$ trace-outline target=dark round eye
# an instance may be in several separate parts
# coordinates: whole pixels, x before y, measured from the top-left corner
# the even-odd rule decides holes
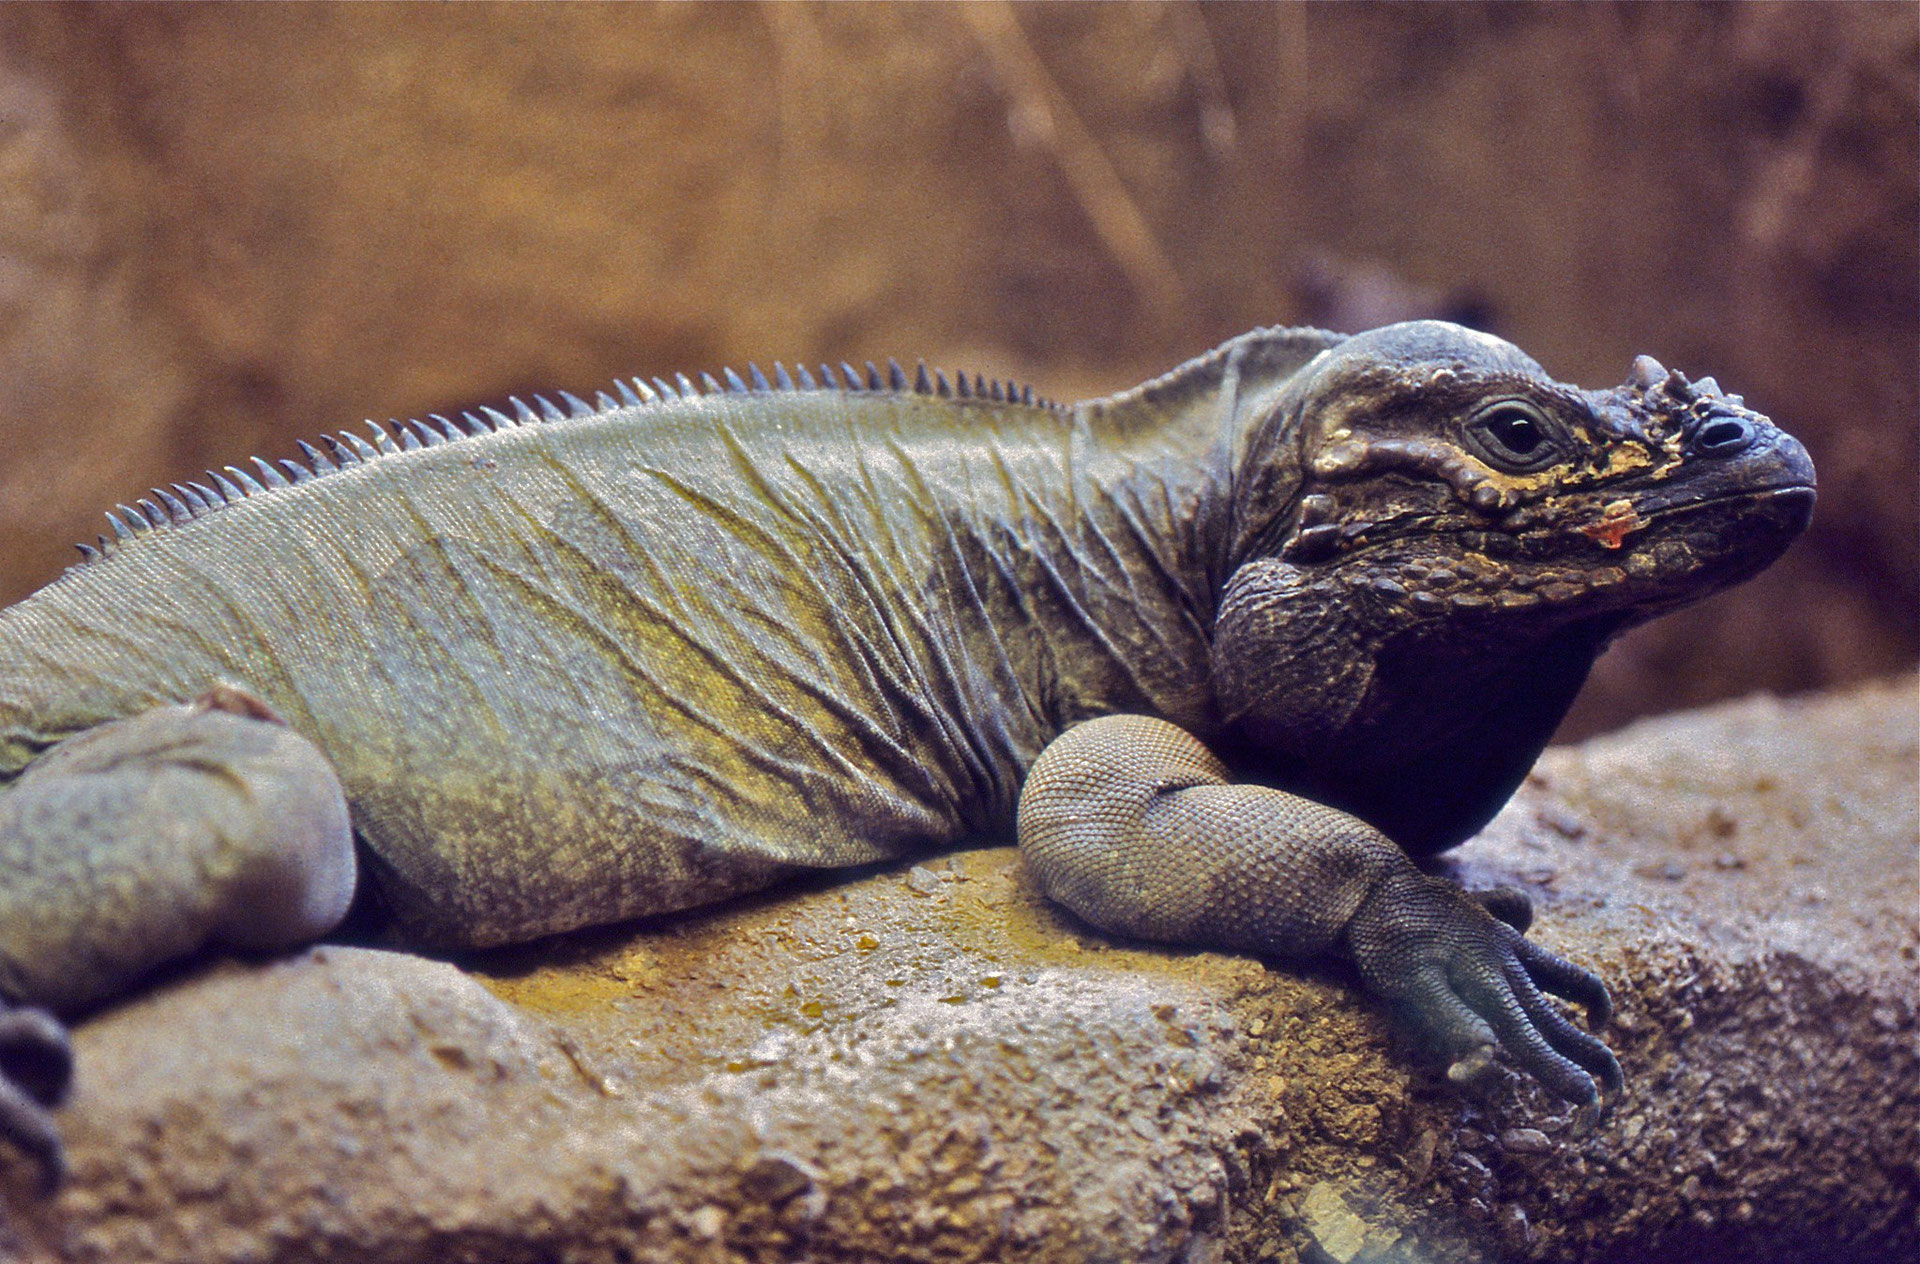
[[[1546,440],[1538,421],[1532,416],[1518,409],[1506,409],[1497,412],[1486,420],[1486,426],[1491,436],[1505,448],[1517,455],[1528,456]]]
[[[1469,430],[1481,455],[1494,464],[1512,470],[1527,470],[1539,468],[1551,462],[1558,454],[1550,425],[1543,414],[1533,406],[1519,401],[1503,401],[1487,408],[1474,419]]]

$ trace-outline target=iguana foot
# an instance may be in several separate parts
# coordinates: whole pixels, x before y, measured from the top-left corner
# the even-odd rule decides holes
[[[346,803],[337,777],[318,748],[288,727],[261,700],[239,687],[222,684],[188,705],[163,706],[77,734],[36,758],[0,795],[0,997],[71,1016],[120,994],[160,965],[215,945],[268,952],[312,941],[338,923],[352,898],[357,868]],[[72,1073],[65,1033],[47,1012],[0,1005],[0,1139],[37,1160],[49,1188],[61,1178],[62,1155],[50,1112],[62,1100]]]
[[[1096,925],[1125,934],[1303,959],[1342,951],[1356,959],[1367,987],[1408,1009],[1466,1081],[1489,1064],[1497,1043],[1557,1094],[1580,1103],[1600,1100],[1595,1081],[1612,1093],[1624,1086],[1619,1066],[1602,1042],[1576,1028],[1540,994],[1543,989],[1584,1004],[1595,1028],[1604,1027],[1612,1007],[1599,978],[1524,939],[1532,904],[1511,886],[1471,895],[1454,883],[1422,874],[1398,847],[1363,820],[1282,790],[1226,782],[1226,769],[1197,739],[1165,721],[1122,714],[1084,722],[1055,739],[1032,768],[1020,802],[1018,827],[1023,854],[1045,893]]]
[[[65,1157],[51,1112],[63,1102],[72,1080],[73,1055],[66,1028],[46,1012],[32,1007],[0,1011],[0,1138],[31,1157],[39,1166],[42,1193],[51,1194],[65,1178]]]
[[[1448,1075],[1459,1083],[1471,1081],[1484,1071],[1496,1043],[1558,1096],[1585,1107],[1624,1089],[1624,1075],[1607,1045],[1576,1027],[1544,997],[1543,990],[1585,1006],[1591,1027],[1603,1030],[1612,1012],[1608,992],[1599,977],[1525,939],[1517,928],[1531,916],[1525,896],[1509,888],[1471,895],[1452,882],[1411,871],[1398,871],[1381,881],[1349,923],[1348,944],[1369,988],[1399,1004],[1453,1062]]]
[[[339,922],[352,898],[357,870],[347,808],[338,778],[318,748],[280,721],[263,701],[237,686],[220,684],[189,704],[157,708],[76,734],[39,756],[0,794],[0,996],[70,1015],[121,993],[154,967],[212,944],[269,951],[311,941]]]

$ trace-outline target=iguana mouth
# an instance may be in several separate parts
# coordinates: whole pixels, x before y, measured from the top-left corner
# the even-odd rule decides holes
[[[1769,488],[1734,491],[1706,497],[1678,501],[1642,511],[1646,521],[1667,520],[1675,516],[1736,502],[1746,502],[1757,508],[1764,505],[1788,507],[1797,502],[1805,502],[1807,516],[1811,514],[1816,498],[1816,489],[1809,483]]]
[[[1476,552],[1496,561],[1543,562],[1567,556],[1569,525],[1564,520],[1548,524],[1532,524],[1521,530],[1505,529],[1499,523],[1438,525],[1430,521],[1410,523],[1400,530],[1375,534],[1320,564],[1334,570],[1376,559],[1384,552],[1429,544],[1437,551]],[[1637,537],[1650,528],[1721,507],[1744,503],[1753,513],[1782,518],[1781,511],[1804,503],[1804,511],[1794,516],[1790,536],[1803,529],[1815,501],[1815,489],[1805,484],[1756,490],[1732,491],[1712,496],[1681,500],[1652,508],[1632,507],[1632,519],[1622,521],[1621,542],[1602,547],[1632,549]],[[1616,504],[1631,504],[1624,495]],[[1594,534],[1576,527],[1581,534]]]
[[[1623,497],[1583,528],[1561,515],[1518,532],[1494,526],[1411,524],[1309,568],[1362,601],[1428,618],[1447,610],[1459,616],[1562,620],[1641,606],[1682,604],[1738,581],[1769,564],[1804,529],[1814,502],[1814,488],[1802,484],[1732,491],[1682,500],[1641,515]]]

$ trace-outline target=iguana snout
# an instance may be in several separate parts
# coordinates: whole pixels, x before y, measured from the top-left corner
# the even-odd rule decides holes
[[[1624,474],[1594,498],[1605,503],[1565,506],[1574,530],[1605,552],[1613,552],[1628,579],[1619,596],[1636,607],[1636,621],[1743,580],[1772,562],[1807,526],[1815,501],[1816,476],[1810,457],[1801,443],[1709,377],[1693,382],[1644,355],[1636,359],[1623,386],[1593,395],[1593,408],[1608,430],[1657,454],[1648,467]]]

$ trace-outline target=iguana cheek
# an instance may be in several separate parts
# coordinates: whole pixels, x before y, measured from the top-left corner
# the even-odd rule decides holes
[[[1623,564],[1626,573],[1637,580],[1653,580],[1666,576],[1691,572],[1696,567],[1696,555],[1691,548],[1677,540],[1662,540],[1652,548],[1639,550],[1626,558]]]
[[[1320,562],[1380,524],[1411,513],[1425,515],[1445,512],[1443,498],[1417,497],[1418,503],[1388,492],[1368,492],[1368,486],[1391,487],[1381,476],[1408,475],[1417,483],[1444,489],[1479,519],[1505,517],[1536,499],[1549,484],[1539,475],[1505,475],[1450,443],[1431,438],[1370,436],[1342,428],[1313,458],[1308,467],[1319,489],[1302,499],[1297,529],[1284,554],[1290,561]],[[1342,485],[1358,490],[1338,495]]]
[[[1342,542],[1358,536],[1372,523],[1354,508],[1342,506],[1332,495],[1323,492],[1304,496],[1300,503],[1296,529],[1282,551],[1284,561],[1309,563],[1328,559],[1337,552]]]

